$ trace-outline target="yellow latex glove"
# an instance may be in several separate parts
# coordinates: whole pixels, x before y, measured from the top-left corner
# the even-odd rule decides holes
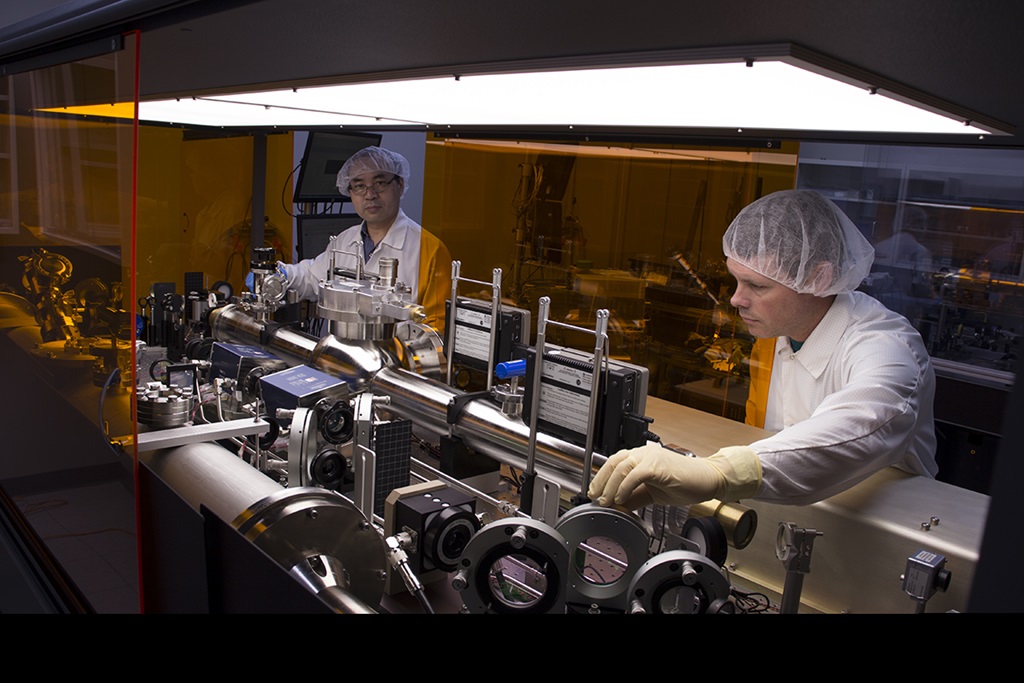
[[[620,451],[608,459],[591,482],[588,493],[591,500],[603,506],[615,505],[632,511],[653,504],[688,505],[714,499],[729,502],[751,497],[759,490],[761,483],[761,465],[757,454],[747,446],[737,446],[724,448],[708,458],[694,458],[667,449],[656,443],[649,443],[645,446]]]

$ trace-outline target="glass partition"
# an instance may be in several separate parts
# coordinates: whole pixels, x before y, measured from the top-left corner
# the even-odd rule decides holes
[[[884,146],[806,144],[802,151],[797,184],[829,196],[854,220],[876,248],[873,272],[863,288],[909,319],[922,334],[934,359],[949,372],[960,371],[975,376],[983,374],[1000,383],[1011,384],[1017,369],[1020,333],[1024,322],[1024,152],[1017,150],[983,150]]]
[[[857,224],[876,249],[873,270],[861,288],[904,316],[918,329],[928,347],[937,376],[935,409],[939,479],[987,494],[1004,427],[1002,421],[1019,366],[1020,336],[1024,321],[1024,151],[1013,150],[806,143],[802,146],[797,186],[816,190],[834,200]]]
[[[131,404],[134,334],[132,256],[135,136],[133,120],[100,116],[70,117],[59,113],[64,106],[130,104],[136,100],[136,36],[127,36],[122,51],[0,78],[0,363],[4,379],[0,410],[4,417],[6,447],[0,453],[0,482],[7,515],[35,550],[28,561],[44,568],[50,597],[39,602],[40,610],[131,613],[139,611]],[[27,603],[13,609],[33,611]]]
[[[439,235],[462,266],[464,277],[490,282],[492,268],[502,268],[505,303],[530,310],[535,322],[540,296],[551,298],[550,319],[593,330],[596,310],[608,308],[611,357],[648,368],[650,395],[743,422],[749,385],[752,341],[728,300],[735,284],[724,268],[720,237],[737,212],[754,199],[774,191],[796,187],[815,189],[837,202],[876,247],[875,266],[861,288],[910,320],[927,343],[938,378],[936,403],[939,479],[986,493],[999,442],[1004,405],[1015,377],[1024,311],[1024,155],[1021,151],[809,143],[772,149],[661,147],[436,138],[428,141],[424,225]],[[547,342],[592,351],[593,336],[554,326],[548,329]],[[459,294],[489,299],[489,288],[463,286]]]
[[[567,324],[547,329],[547,343],[593,351],[593,336],[571,328],[594,329],[597,310],[609,309],[610,357],[648,368],[650,395],[743,421],[747,394],[751,339],[728,302],[732,286],[721,249],[721,236],[737,212],[760,195],[795,186],[797,145],[781,148],[697,148],[681,145],[654,147],[637,144],[606,145],[457,140],[428,141],[424,225],[442,237],[466,278],[491,282],[492,268],[502,268],[503,296],[510,305],[530,310],[535,322],[541,296],[551,299],[549,319]],[[460,286],[460,295],[490,297],[489,292]]]

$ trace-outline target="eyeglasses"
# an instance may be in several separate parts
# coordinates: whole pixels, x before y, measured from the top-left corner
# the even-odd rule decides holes
[[[391,183],[398,179],[398,175],[392,175],[389,180],[375,180],[369,184],[365,184],[349,185],[348,190],[350,195],[363,196],[372,188],[375,193],[380,193],[386,190]]]

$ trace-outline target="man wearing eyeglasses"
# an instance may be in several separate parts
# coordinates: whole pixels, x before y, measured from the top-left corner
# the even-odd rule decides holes
[[[335,267],[356,270],[357,253],[367,274],[377,274],[381,258],[395,258],[399,261],[398,280],[411,289],[414,300],[423,306],[427,316],[424,322],[442,333],[445,303],[451,292],[451,256],[443,242],[407,216],[399,206],[412,171],[408,160],[400,154],[380,147],[372,146],[358,151],[347,160],[338,173],[337,183],[340,193],[349,197],[362,222],[342,232],[336,240],[336,248],[348,253],[335,255]],[[280,264],[292,288],[296,290],[300,299],[316,299],[319,281],[325,277],[330,259],[329,250],[316,257],[293,264]],[[359,254],[360,239],[363,253]]]

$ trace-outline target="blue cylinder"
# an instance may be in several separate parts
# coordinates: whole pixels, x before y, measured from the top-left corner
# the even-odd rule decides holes
[[[495,374],[500,379],[505,379],[511,377],[524,376],[526,372],[526,359],[509,361],[497,364],[495,368]]]

